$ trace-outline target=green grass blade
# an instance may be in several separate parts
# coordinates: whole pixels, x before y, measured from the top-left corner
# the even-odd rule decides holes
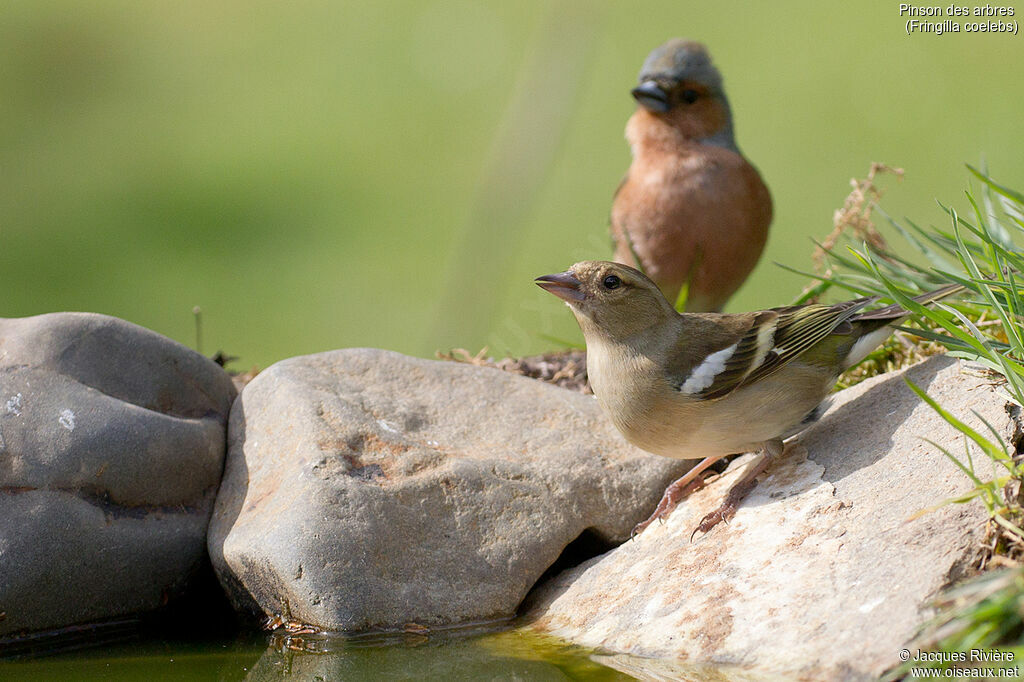
[[[1018,192],[993,181],[988,175],[983,173],[969,164],[965,166],[980,180],[997,193],[1010,199],[1019,205],[1024,206],[1024,195]]]

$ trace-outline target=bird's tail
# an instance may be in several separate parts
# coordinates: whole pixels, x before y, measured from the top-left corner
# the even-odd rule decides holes
[[[865,322],[873,320],[884,321],[896,320],[908,315],[908,311],[898,304],[893,304],[856,315],[855,320]],[[960,284],[949,284],[911,298],[915,302],[925,305],[962,291],[965,287]]]
[[[891,325],[908,316],[909,312],[897,303],[856,315],[850,321],[859,337],[852,345],[844,361],[844,369],[849,369],[860,362],[892,333]],[[922,304],[927,304],[953,294],[965,288],[959,284],[951,284],[917,296],[911,299]]]

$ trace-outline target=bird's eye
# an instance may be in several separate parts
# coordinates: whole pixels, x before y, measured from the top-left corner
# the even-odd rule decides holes
[[[619,277],[615,275],[607,275],[603,280],[603,284],[604,288],[611,290],[619,288],[621,285],[621,281]]]
[[[699,97],[699,93],[692,89],[687,89],[682,91],[681,98],[684,102],[688,103],[692,103],[696,101]]]

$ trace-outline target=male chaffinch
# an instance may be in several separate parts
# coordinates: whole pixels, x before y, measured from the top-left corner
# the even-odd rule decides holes
[[[723,520],[728,520],[772,458],[782,454],[784,439],[796,434],[819,416],[819,408],[841,373],[860,362],[892,333],[891,326],[909,313],[896,304],[861,312],[879,297],[865,297],[830,305],[791,306],[738,314],[677,313],[650,278],[630,267],[600,260],[575,263],[568,271],[536,278],[537,285],[566,301],[586,337],[589,381],[601,407],[624,437],[635,446],[664,457],[704,460],[670,486],[652,516],[633,530],[638,534],[657,518],[665,518],[685,495],[703,483],[698,475],[714,462],[730,454],[760,450],[760,456],[731,488],[721,506],[703,518],[696,530],[706,532]],[[953,284],[914,298],[923,305],[963,288]]]
[[[611,229],[617,262],[636,266],[638,257],[642,270],[655,282],[669,301],[675,302],[683,285],[688,283],[687,312],[719,311],[755,267],[765,244],[772,215],[771,196],[756,169],[742,156],[735,142],[730,109],[718,70],[714,67],[704,44],[674,38],[651,52],[644,63],[632,95],[640,104],[625,128],[633,159],[627,175],[615,194],[611,214]]]

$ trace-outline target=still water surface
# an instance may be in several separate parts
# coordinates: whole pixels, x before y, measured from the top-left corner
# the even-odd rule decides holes
[[[483,680],[629,680],[634,678],[605,665],[592,652],[542,636],[511,630],[484,632],[476,631],[354,640],[321,636],[285,637],[249,632],[202,643],[151,637],[66,653],[0,663],[0,680],[144,681],[183,680],[253,681],[276,680]]]

